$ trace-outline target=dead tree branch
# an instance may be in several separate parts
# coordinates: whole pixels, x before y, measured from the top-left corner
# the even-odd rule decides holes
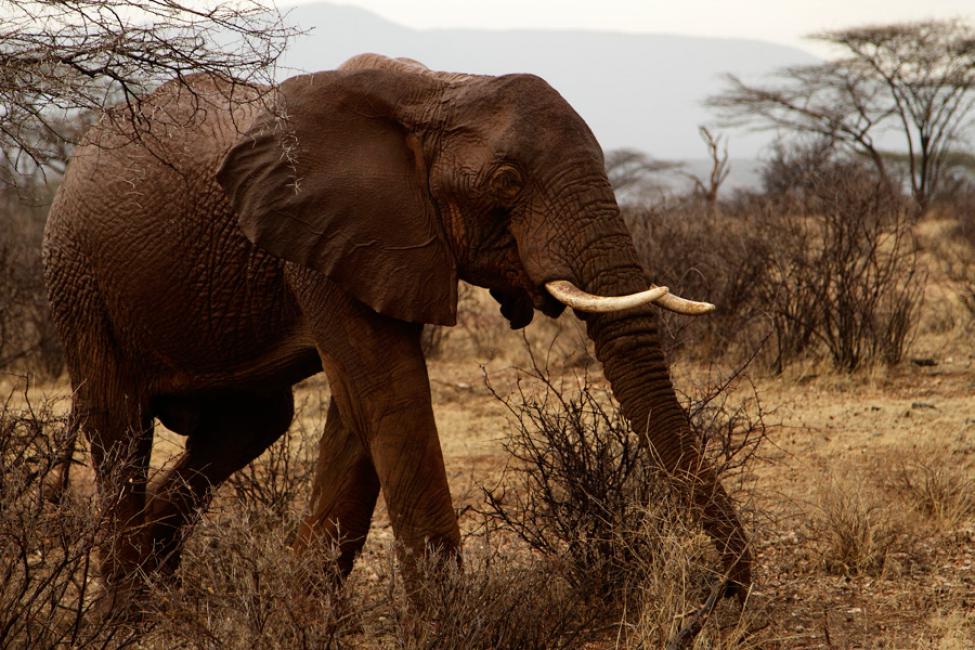
[[[79,133],[71,127],[81,114],[100,114],[107,106],[121,102],[134,123],[139,124],[140,96],[165,81],[183,81],[192,73],[207,73],[246,86],[272,83],[275,64],[295,30],[285,25],[279,12],[260,0],[226,0],[214,2],[194,2],[179,0],[47,0],[20,1],[0,0],[0,142],[0,156],[4,169],[0,182],[16,182],[21,175],[43,172],[64,163],[65,145],[74,143]]]

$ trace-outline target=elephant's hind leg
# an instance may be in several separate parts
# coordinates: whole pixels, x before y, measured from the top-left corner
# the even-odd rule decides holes
[[[105,588],[104,601],[100,607],[105,613],[116,609],[116,605],[134,605],[130,594],[138,589],[139,572],[144,569],[148,551],[144,522],[146,503],[146,487],[152,442],[152,417],[136,400],[120,396],[116,399],[105,399],[90,383],[76,390],[72,416],[79,419],[88,439],[105,529],[105,538],[100,549],[100,574]]]
[[[145,398],[136,364],[128,363],[118,344],[119,336],[113,326],[90,263],[72,238],[52,224],[58,220],[57,210],[53,209],[44,248],[45,268],[51,314],[63,344],[72,387],[71,420],[59,492],[66,488],[75,431],[81,431],[88,440],[97,491],[102,511],[102,538],[99,549],[100,573],[105,589],[104,610],[111,609],[135,585],[146,555],[144,519],[148,468],[152,444],[152,416]]]
[[[240,392],[160,400],[160,418],[166,425],[187,436],[184,452],[170,469],[152,483],[148,508],[149,533],[153,546],[154,560],[159,570],[170,575],[178,568],[184,533],[197,511],[208,504],[213,490],[233,473],[254,460],[288,429],[294,413],[291,387],[272,390]]]
[[[340,575],[344,577],[351,571],[355,559],[365,542],[380,489],[379,479],[368,452],[357,434],[343,423],[334,399],[330,401],[324,432],[321,439],[309,511],[298,532],[294,545],[297,550],[303,550],[317,542],[338,544],[339,557],[337,562]]]

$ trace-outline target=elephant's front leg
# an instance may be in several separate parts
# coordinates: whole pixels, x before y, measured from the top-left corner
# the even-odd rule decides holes
[[[341,420],[357,437],[368,454],[382,490],[394,532],[405,552],[405,569],[410,573],[416,560],[430,548],[453,555],[459,546],[459,530],[451,499],[431,403],[428,377],[420,343],[420,326],[382,316],[332,290],[318,290],[316,303],[329,309],[315,309],[307,319],[322,358]],[[348,473],[351,467],[335,458],[320,458],[318,472]],[[368,499],[368,493],[340,498],[339,503],[353,503],[357,497]],[[348,489],[369,489],[358,481],[350,481]],[[330,483],[318,477],[316,484]]]
[[[334,398],[330,402],[324,430],[320,443],[308,513],[300,526],[293,544],[296,550],[303,551],[320,541],[337,545],[339,555],[337,559],[339,574],[344,578],[351,570],[355,559],[365,542],[369,529],[380,485],[370,454],[357,433],[345,425]]]
[[[385,410],[378,418],[375,434],[370,437],[369,447],[383,491],[391,523],[397,538],[413,556],[419,557],[429,549],[451,555],[457,550],[460,538],[458,525],[450,494],[439,440],[430,403],[428,388],[426,394],[412,399],[388,402]],[[428,386],[425,373],[422,378],[416,377],[417,383]]]

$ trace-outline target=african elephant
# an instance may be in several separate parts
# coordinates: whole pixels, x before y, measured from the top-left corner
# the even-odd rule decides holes
[[[409,551],[458,548],[459,536],[435,424],[420,337],[422,324],[454,324],[458,279],[490,289],[513,328],[528,325],[536,309],[553,318],[568,304],[582,318],[622,411],[668,468],[695,477],[697,516],[718,545],[739,596],[751,583],[749,546],[730,499],[701,458],[669,378],[652,304],[693,313],[708,308],[649,286],[606,176],[601,148],[585,123],[553,88],[533,75],[476,76],[433,72],[413,61],[363,54],[330,71],[293,77],[256,102],[257,91],[204,75],[162,86],[142,101],[136,121],[109,112],[78,147],[52,206],[45,236],[44,259],[53,315],[63,339],[74,393],[72,418],[88,437],[100,490],[120,489],[105,507],[110,547],[100,566],[108,594],[127,593],[139,571],[171,572],[178,566],[182,531],[216,485],[257,457],[287,429],[293,416],[292,385],[324,369],[333,394],[321,443],[309,513],[298,536],[299,544],[319,535],[340,540],[339,570],[348,573],[366,535],[381,488],[397,538]],[[146,485],[154,418],[186,438],[185,450],[173,467]]]

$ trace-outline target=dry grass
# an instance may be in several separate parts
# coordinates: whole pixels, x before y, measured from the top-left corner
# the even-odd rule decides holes
[[[343,591],[327,580],[328,553],[295,555],[287,550],[289,522],[280,520],[274,513],[239,503],[220,507],[201,521],[185,551],[179,584],[162,583],[151,585],[151,607],[146,620],[147,636],[141,641],[150,647],[259,648],[328,648],[358,632],[358,614],[347,605]]]
[[[940,531],[952,531],[975,518],[975,464],[960,450],[947,445],[929,445],[904,452],[893,473],[893,488],[898,492],[901,499]]]
[[[863,476],[854,476],[843,479],[833,478],[821,488],[812,519],[809,524],[809,533],[827,572],[850,576],[883,576],[888,569],[891,555],[900,548],[906,535],[906,525],[895,506],[884,494],[863,485]]]
[[[691,621],[708,598],[716,580],[716,560],[711,540],[687,520],[678,502],[661,500],[647,506],[642,518],[645,546],[653,552],[640,555],[636,561],[639,571],[628,585],[620,625],[616,633],[618,646],[625,648],[661,648],[672,642]],[[692,641],[694,647],[709,648],[760,647],[762,630],[749,603],[741,610],[735,602],[720,603],[715,612],[703,620],[701,632]]]
[[[75,494],[60,503],[51,503],[46,497],[49,487],[57,477],[58,462],[62,456],[61,442],[64,438],[65,418],[57,416],[48,404],[36,404],[27,399],[25,389],[22,395],[10,393],[0,407],[0,647],[50,648],[63,646],[78,647],[102,647],[106,645],[124,645],[133,638],[133,630],[98,620],[91,612],[92,596],[96,590],[93,565],[100,541],[98,509],[94,499]]]
[[[463,571],[453,564],[445,572],[427,572],[415,597],[421,604],[423,616],[418,616],[416,608],[408,599],[387,590],[388,597],[384,604],[391,615],[379,617],[369,631],[374,640],[393,640],[393,646],[420,650],[448,648],[453,650],[507,648],[576,648],[593,639],[604,624],[600,619],[601,609],[586,609],[585,603],[549,562],[507,550],[503,551],[469,538]],[[395,577],[395,567],[390,565],[388,574]]]
[[[716,563],[710,542],[664,498],[617,521],[617,548],[627,548],[632,579],[620,581],[615,604],[593,599],[573,584],[565,551],[539,554],[503,528],[485,536],[483,522],[469,507],[484,508],[478,485],[494,486],[510,457],[501,447],[510,428],[471,362],[453,364],[449,344],[444,358],[430,368],[450,478],[466,532],[465,569],[424,585],[425,617],[416,615],[393,558],[389,524],[381,507],[367,549],[349,582],[340,590],[326,579],[327,552],[294,557],[285,546],[303,507],[307,484],[281,475],[302,476],[321,423],[322,382],[310,382],[299,394],[310,397],[289,439],[283,439],[236,482],[225,486],[189,541],[179,585],[154,585],[156,606],[139,627],[101,626],[84,610],[80,620],[71,615],[85,565],[92,558],[93,504],[80,497],[57,508],[36,498],[63,422],[52,409],[26,410],[22,394],[15,394],[3,417],[7,452],[3,477],[3,530],[17,530],[26,550],[2,553],[3,569],[11,575],[28,576],[35,588],[48,576],[62,576],[32,600],[6,583],[2,612],[31,611],[22,624],[11,626],[5,645],[51,647],[59,643],[92,648],[114,634],[114,645],[130,640],[144,647],[347,647],[364,648],[521,647],[660,648],[707,598]],[[967,647],[972,641],[971,603],[975,594],[975,519],[970,508],[974,453],[970,403],[971,359],[953,352],[955,363],[863,375],[741,382],[698,412],[703,429],[720,431],[738,417],[738,432],[751,427],[737,408],[758,396],[776,408],[767,461],[749,465],[749,485],[758,509],[751,524],[759,555],[756,590],[742,614],[725,602],[706,620],[695,647],[783,648],[869,644],[882,647]],[[509,396],[518,384],[503,360],[495,359],[488,369],[496,389]],[[681,387],[714,385],[709,371],[695,366],[680,366],[675,374]],[[83,495],[89,474],[79,467],[72,494]],[[61,539],[70,539],[74,562],[64,569]],[[597,375],[591,376],[593,391],[606,389]],[[919,435],[932,443],[910,446]],[[97,583],[87,580],[88,601]]]

